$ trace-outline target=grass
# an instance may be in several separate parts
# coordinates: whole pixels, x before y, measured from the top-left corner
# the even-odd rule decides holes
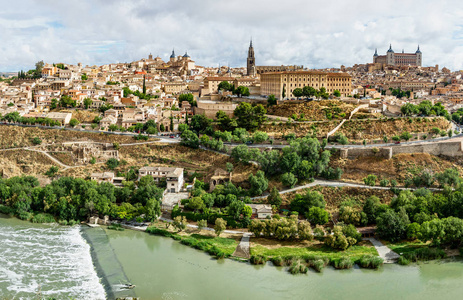
[[[251,255],[259,255],[269,257],[298,257],[303,258],[313,256],[322,258],[326,258],[330,260],[340,259],[344,257],[348,257],[354,261],[358,260],[364,255],[370,255],[377,256],[377,250],[373,247],[363,246],[359,245],[355,245],[344,251],[338,251],[324,245],[316,245],[308,247],[301,248],[291,247],[282,247],[271,249],[264,247],[260,245],[254,245],[251,249]]]
[[[172,238],[179,241],[183,244],[191,247],[208,253],[218,259],[231,256],[235,250],[238,244],[234,239],[217,237],[205,236],[197,234],[193,234],[184,236],[177,233],[168,231],[168,230],[159,228],[154,226],[149,226],[145,231],[151,234],[158,235]]]

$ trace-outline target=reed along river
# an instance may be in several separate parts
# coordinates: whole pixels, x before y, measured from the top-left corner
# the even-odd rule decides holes
[[[141,232],[126,230],[121,232],[108,230],[102,228],[66,227],[33,224],[9,218],[0,218],[0,299],[35,299],[39,288],[44,298],[53,297],[57,299],[112,299],[123,296],[136,296],[142,299],[295,299],[376,299],[409,299],[416,300],[439,299],[461,299],[463,292],[463,265],[462,261],[436,262],[410,266],[386,265],[378,270],[355,269],[338,271],[327,267],[321,274],[310,272],[304,275],[291,275],[282,268],[269,265],[257,267],[229,260],[216,260],[204,253],[181,244],[169,238],[154,236]],[[129,282],[137,286],[132,290],[123,290],[124,284]]]

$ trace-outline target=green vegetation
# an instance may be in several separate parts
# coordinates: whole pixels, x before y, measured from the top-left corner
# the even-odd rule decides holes
[[[168,230],[159,228],[155,226],[149,226],[145,231],[151,234],[158,235],[174,238],[172,239],[179,240],[183,244],[206,252],[215,257],[218,258],[230,257],[235,250],[238,244],[234,239],[226,238],[204,236],[197,234],[193,234],[186,236],[182,236],[175,233],[169,232]]]
[[[135,185],[128,185],[118,189],[109,183],[98,183],[78,178],[62,177],[43,187],[40,187],[37,178],[29,176],[13,177],[9,179],[0,179],[0,211],[20,216],[25,216],[33,222],[42,222],[46,216],[52,216],[46,218],[46,222],[56,219],[69,221],[76,220],[85,220],[89,217],[95,215],[103,216],[108,215],[113,219],[120,219],[131,220],[142,215],[148,220],[160,214],[160,201],[163,190],[152,185],[135,189]],[[153,199],[150,206],[149,199]]]

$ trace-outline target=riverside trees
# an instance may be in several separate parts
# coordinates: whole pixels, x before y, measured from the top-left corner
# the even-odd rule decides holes
[[[162,190],[153,185],[137,189],[133,186],[126,186],[118,189],[109,183],[98,183],[78,178],[62,177],[43,187],[40,187],[37,178],[29,176],[22,177],[13,177],[6,180],[0,179],[0,211],[8,209],[14,214],[23,219],[29,220],[36,213],[46,213],[54,216],[63,221],[84,220],[93,215],[108,215],[113,218],[130,220],[145,214],[145,219],[150,221],[160,214],[160,201],[162,194]]]

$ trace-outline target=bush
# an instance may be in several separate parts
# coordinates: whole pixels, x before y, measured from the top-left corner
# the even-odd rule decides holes
[[[272,263],[276,266],[283,266],[284,264],[284,260],[280,257],[279,256],[271,258]]]
[[[49,214],[45,213],[41,213],[36,215],[30,220],[34,223],[55,223],[55,220],[53,216]]]
[[[0,213],[8,215],[10,214],[14,214],[15,210],[12,208],[8,206],[2,205],[0,205]]]
[[[410,264],[410,260],[409,260],[403,256],[401,256],[397,259],[399,260],[397,261],[399,265],[408,265]]]
[[[107,160],[106,164],[109,169],[113,170],[119,166],[119,161],[115,158],[111,158]]]
[[[289,272],[294,275],[295,274],[303,273],[307,273],[308,269],[308,268],[304,261],[302,260],[298,260],[294,262],[293,262],[291,266],[289,268]]]
[[[321,259],[317,259],[312,262],[311,262],[310,266],[316,271],[320,273],[321,271],[322,273],[323,269],[326,265],[325,261]]]
[[[250,259],[250,263],[254,265],[256,265],[265,264],[265,263],[267,260],[268,259],[264,256],[260,255],[252,255]]]
[[[32,143],[35,145],[39,145],[43,142],[42,141],[40,138],[36,137],[35,136],[32,140]]]
[[[348,269],[352,268],[354,264],[351,259],[350,259],[346,257],[341,257],[343,258],[333,260],[332,262],[332,266],[336,269]]]
[[[292,188],[297,182],[297,178],[291,173],[290,172],[283,174],[281,177],[281,181],[285,187],[286,186]]]
[[[327,223],[328,223],[330,214],[324,209],[319,207],[311,207],[306,215],[306,217],[311,224],[318,225],[323,225]]]
[[[382,179],[380,182],[380,186],[383,187],[387,187],[389,184],[389,180],[385,179]]]
[[[377,176],[372,174],[369,175],[363,179],[364,183],[366,184],[364,185],[375,186],[376,184]]]
[[[363,268],[367,268],[376,269],[380,267],[383,263],[383,259],[379,257],[371,255],[364,255],[359,259],[358,264]]]
[[[414,251],[405,253],[403,255],[404,258],[412,262],[433,260],[447,257],[446,256],[446,254],[444,250],[437,248],[431,248],[425,247],[427,248],[420,248]]]

